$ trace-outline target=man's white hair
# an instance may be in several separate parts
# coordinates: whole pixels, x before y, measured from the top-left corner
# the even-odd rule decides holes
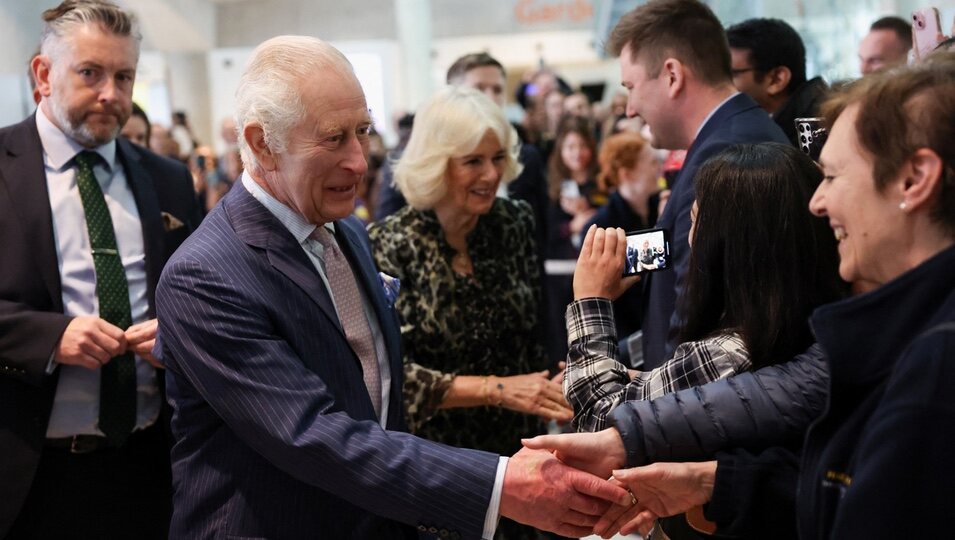
[[[235,124],[238,131],[238,145],[245,170],[257,170],[259,166],[243,135],[244,128],[250,124],[256,124],[263,129],[265,143],[274,154],[286,151],[288,133],[305,118],[307,112],[300,96],[304,86],[310,78],[326,76],[355,77],[351,65],[342,53],[322,40],[307,36],[278,36],[262,43],[253,52],[252,57],[240,79],[236,93],[235,112]]]

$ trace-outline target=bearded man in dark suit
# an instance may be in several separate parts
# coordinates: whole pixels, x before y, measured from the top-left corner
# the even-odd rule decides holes
[[[163,418],[163,370],[151,353],[157,328],[153,296],[164,262],[200,221],[187,169],[117,137],[131,110],[140,39],[134,18],[108,1],[70,0],[45,12],[41,50],[31,63],[41,100],[37,112],[19,124],[0,129],[0,455],[0,538],[165,538],[171,511],[168,445]]]

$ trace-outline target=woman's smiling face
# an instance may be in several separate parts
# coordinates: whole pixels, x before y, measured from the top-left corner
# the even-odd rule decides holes
[[[506,154],[494,131],[488,130],[477,146],[469,154],[450,158],[446,174],[447,192],[441,203],[452,206],[459,213],[470,215],[481,215],[487,213],[493,205],[506,165]]]
[[[902,213],[898,208],[902,197],[893,198],[899,180],[894,180],[881,190],[877,189],[873,175],[873,160],[858,142],[855,124],[858,113],[858,105],[850,105],[835,121],[819,159],[825,176],[810,202],[810,209],[815,215],[827,217],[837,239],[840,258],[839,274],[847,282],[867,281],[882,284],[905,272],[904,259],[910,247],[901,223]]]

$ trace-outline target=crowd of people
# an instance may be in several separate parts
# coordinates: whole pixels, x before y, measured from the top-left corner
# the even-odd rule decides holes
[[[241,75],[232,118],[222,121],[223,155],[196,141],[184,112],[160,126],[131,100],[141,39],[135,16],[107,0],[68,0],[44,13],[40,48],[29,64],[38,110],[0,133],[0,352],[0,538],[552,538],[639,532],[646,538],[857,538],[938,537],[947,534],[945,506],[955,493],[946,453],[955,441],[951,358],[955,328],[955,54],[941,34],[934,52],[909,56],[914,36],[907,21],[891,16],[875,21],[858,49],[862,79],[830,83],[806,75],[805,48],[797,31],[779,19],[755,18],[725,27],[699,0],[650,0],[620,17],[606,44],[619,61],[623,88],[602,108],[548,67],[527,74],[514,96],[527,113],[519,125],[505,118],[505,66],[484,52],[464,55],[447,70],[447,86],[399,123],[400,143],[389,150],[374,129],[362,89],[345,55],[314,36],[278,36],[258,45]],[[816,162],[802,151],[797,119],[821,117],[826,141]],[[547,273],[545,260],[575,260],[573,275]],[[660,238],[628,242],[627,232],[652,228]]]

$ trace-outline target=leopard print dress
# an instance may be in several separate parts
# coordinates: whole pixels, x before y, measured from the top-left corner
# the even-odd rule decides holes
[[[468,238],[469,253],[473,262],[473,276],[461,276],[452,270],[451,261],[454,254],[433,211],[419,211],[408,206],[369,229],[378,269],[401,280],[401,289],[395,304],[400,318],[405,369],[404,397],[409,425],[416,434],[442,443],[511,455],[520,448],[520,438],[538,434],[543,430],[539,419],[495,407],[437,410],[455,375],[517,375],[548,368],[541,342],[537,317],[540,298],[540,277],[534,242],[534,216],[526,202],[498,198],[488,213],[482,216]]]

